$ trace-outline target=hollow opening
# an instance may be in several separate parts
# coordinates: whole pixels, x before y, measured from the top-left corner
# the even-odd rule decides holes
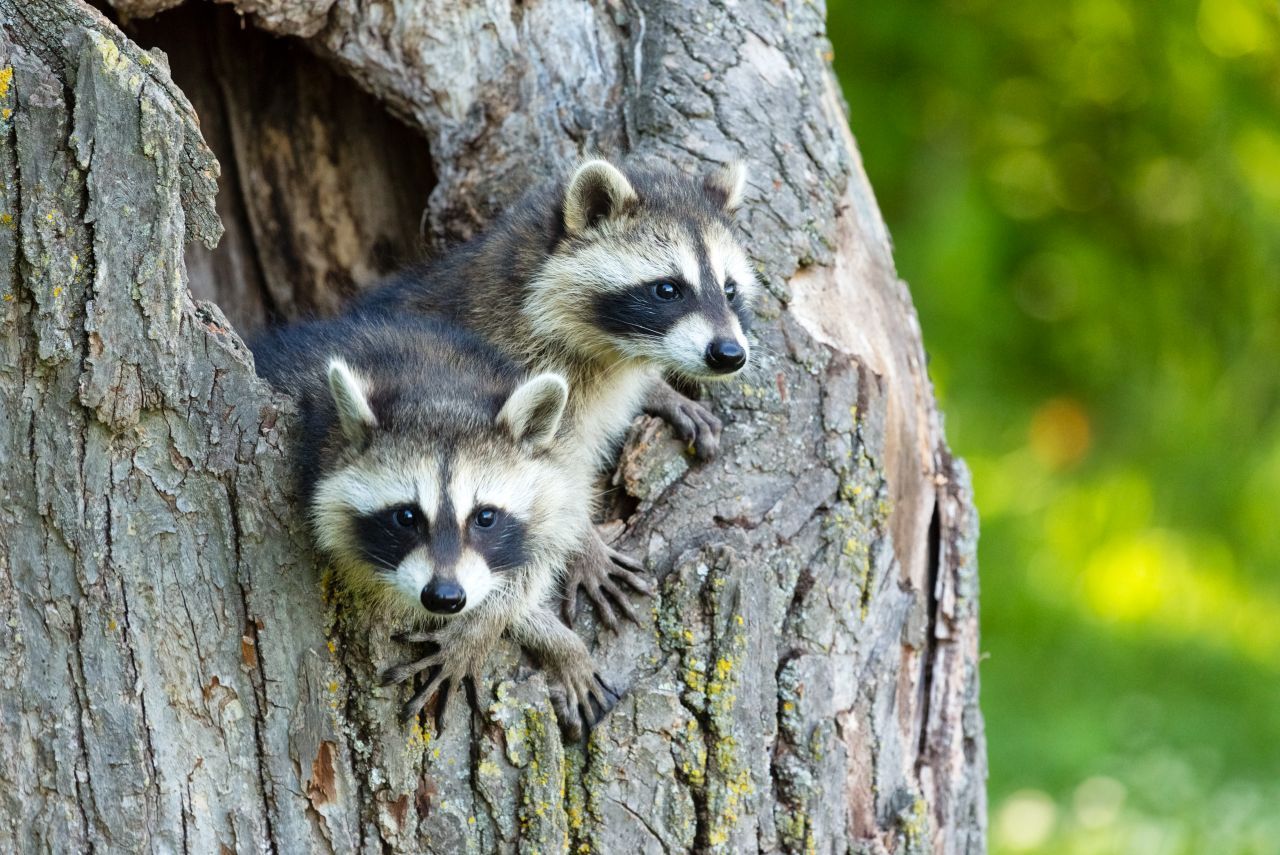
[[[191,243],[185,248],[189,286],[194,298],[215,301],[243,336],[268,323],[332,314],[355,291],[423,253],[419,232],[420,217],[435,182],[426,137],[391,115],[380,102],[293,39],[275,37],[257,29],[228,7],[203,3],[189,3],[150,19],[122,23],[125,34],[145,48],[159,47],[168,57],[173,78],[194,105],[205,138],[222,167],[216,206],[227,231],[214,251]]]

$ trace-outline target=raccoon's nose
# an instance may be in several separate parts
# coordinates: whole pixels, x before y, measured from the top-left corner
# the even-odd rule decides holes
[[[729,373],[742,368],[746,361],[746,353],[744,348],[731,339],[718,339],[712,341],[708,347],[705,356],[706,364],[714,371],[718,373]]]
[[[458,612],[465,606],[466,600],[465,592],[461,586],[455,582],[449,581],[433,581],[422,590],[420,597],[423,606],[429,611],[439,614],[453,614]]]

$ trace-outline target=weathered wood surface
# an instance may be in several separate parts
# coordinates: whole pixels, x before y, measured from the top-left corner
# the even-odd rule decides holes
[[[144,53],[101,16],[73,0],[0,0],[0,485],[0,601],[9,629],[0,645],[0,850],[7,851],[577,851],[977,852],[983,848],[985,753],[977,697],[976,523],[965,469],[947,453],[927,378],[915,316],[852,141],[827,60],[820,6],[761,2],[702,6],[674,2],[242,0],[233,4],[266,30],[296,36],[425,134],[432,162],[405,181],[403,144],[381,155],[368,113],[356,120],[274,65],[271,82],[299,94],[271,140],[254,132],[282,103],[226,82],[252,76],[240,68],[210,71],[224,115],[197,119],[160,56]],[[433,241],[470,232],[531,177],[588,149],[636,151],[700,169],[739,156],[754,167],[742,227],[769,289],[758,327],[763,357],[747,378],[711,392],[728,425],[721,459],[691,466],[664,426],[641,419],[619,465],[626,546],[664,580],[651,624],[597,640],[599,659],[629,694],[585,745],[561,742],[540,676],[505,649],[482,717],[455,704],[443,738],[394,725],[399,693],[369,686],[388,654],[387,627],[369,626],[324,585],[288,491],[289,408],[254,378],[250,358],[219,310],[188,295],[183,243],[216,243],[215,166],[200,130],[221,141],[239,194],[217,206],[230,224],[228,251],[192,256],[199,293],[227,302],[240,322],[333,307],[333,298],[374,270],[364,243],[384,234],[401,252],[418,228],[396,229],[403,212],[434,178],[426,230]],[[223,26],[173,60],[232,55],[236,32]],[[114,0],[121,14],[148,15],[169,2]],[[296,281],[279,246],[303,247]]]

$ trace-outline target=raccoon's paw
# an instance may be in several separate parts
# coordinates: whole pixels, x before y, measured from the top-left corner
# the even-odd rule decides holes
[[[691,446],[696,455],[703,460],[713,457],[718,450],[723,423],[704,405],[687,397],[673,388],[663,380],[650,387],[642,407],[646,413],[662,418],[671,425],[679,437]]]
[[[719,438],[723,425],[713,412],[699,403],[674,391],[668,396],[663,396],[649,412],[663,418],[689,446],[699,459],[714,457],[719,450]]]
[[[699,459],[708,459],[715,456],[718,451],[723,424],[721,420],[699,402],[680,396],[674,396],[662,414],[672,426],[683,441],[690,445]]]
[[[476,690],[482,675],[462,657],[446,655],[433,632],[406,632],[392,638],[397,641],[407,643],[424,643],[427,655],[417,660],[400,664],[386,669],[381,676],[380,683],[383,687],[399,684],[419,673],[426,671],[425,683],[400,710],[399,718],[402,723],[407,723],[417,717],[429,700],[436,698],[434,716],[436,733],[443,732],[446,712],[454,690],[464,688],[471,706],[477,708]]]
[[[642,563],[604,544],[597,535],[592,535],[587,548],[569,563],[562,612],[566,624],[572,625],[577,608],[578,595],[581,590],[593,604],[605,626],[617,632],[619,624],[614,605],[629,620],[641,626],[640,618],[631,605],[620,582],[635,592],[648,596],[655,595],[656,589],[651,581],[636,573],[644,568]]]
[[[621,695],[606,682],[594,668],[591,662],[587,661],[581,665],[563,669],[559,675],[559,685],[552,688],[551,697],[559,721],[570,736],[576,739],[598,724],[620,699]]]

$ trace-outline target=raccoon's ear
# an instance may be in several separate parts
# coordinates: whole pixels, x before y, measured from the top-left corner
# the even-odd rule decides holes
[[[553,373],[544,373],[527,380],[510,395],[497,416],[497,423],[507,429],[518,443],[527,444],[536,449],[544,448],[553,441],[558,430],[568,397],[568,384],[560,375]]]
[[[741,161],[732,161],[704,177],[704,188],[710,198],[727,213],[732,213],[739,208],[743,200],[747,176],[746,165]]]
[[[636,191],[623,173],[605,160],[595,159],[582,164],[573,174],[566,185],[563,207],[563,219],[565,228],[569,234],[577,234],[605,220],[615,217],[639,199]]]
[[[368,400],[368,389],[365,381],[340,357],[334,357],[329,364],[328,376],[331,393],[334,400],[341,429],[347,440],[353,443],[362,443],[367,440],[370,433],[377,425],[377,420]]]

